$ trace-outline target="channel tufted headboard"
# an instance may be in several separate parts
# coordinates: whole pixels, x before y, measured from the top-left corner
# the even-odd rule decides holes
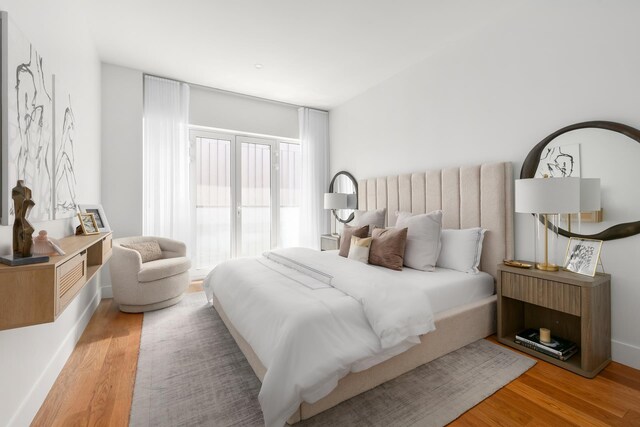
[[[387,224],[392,227],[395,223],[395,212],[400,211],[423,213],[439,209],[443,210],[443,228],[452,229],[461,229],[481,226],[487,230],[485,234],[480,269],[496,277],[498,264],[505,259],[512,259],[514,255],[513,206],[513,175],[511,163],[503,162],[434,170],[430,170],[425,173],[417,173],[367,179],[358,181],[358,210],[371,210],[387,208]]]

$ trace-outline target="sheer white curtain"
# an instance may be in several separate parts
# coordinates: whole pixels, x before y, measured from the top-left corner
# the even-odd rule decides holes
[[[187,84],[151,76],[144,76],[143,166],[143,231],[145,235],[160,236],[178,240],[187,244],[187,248],[191,248],[190,233],[191,220],[190,213],[189,156],[188,120],[189,106],[189,88]]]
[[[300,246],[320,249],[320,235],[329,232],[329,212],[323,209],[323,195],[327,191],[329,180],[329,122],[328,113],[303,107],[298,110],[302,159],[302,174],[300,220]]]

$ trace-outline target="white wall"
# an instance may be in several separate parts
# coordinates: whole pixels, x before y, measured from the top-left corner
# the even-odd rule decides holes
[[[10,17],[41,53],[46,67],[66,84],[71,93],[77,123],[75,145],[77,188],[79,203],[100,203],[100,65],[96,51],[88,32],[79,2],[72,0],[40,1],[32,0],[0,0],[0,9],[8,12]],[[28,425],[38,409],[74,347],[100,299],[99,280],[93,279],[69,306],[57,321],[53,323],[0,332],[0,425]],[[34,224],[36,230],[47,229],[52,237],[60,237],[74,233],[75,220],[68,219]],[[0,226],[0,254],[11,253],[11,226]]]
[[[141,71],[108,64],[102,64],[102,203],[115,238],[142,234],[142,136],[143,104],[143,77]]]
[[[142,235],[142,163],[143,75],[141,71],[103,63],[102,68],[102,177],[101,186],[103,207],[113,233],[114,238]],[[102,292],[103,298],[109,298],[113,296],[109,268],[104,268],[101,272]]]
[[[298,139],[299,135],[298,126],[298,107],[277,102],[210,89],[198,86],[192,86],[190,94],[190,124],[253,133]]]
[[[512,11],[469,37],[451,43],[424,61],[404,71],[331,111],[331,171],[348,170],[360,179],[396,173],[422,171],[431,168],[495,161],[512,161],[518,176],[522,162],[530,149],[547,135],[566,125],[587,120],[612,120],[640,128],[638,101],[640,97],[640,29],[636,19],[640,14],[640,3],[629,0],[613,2],[572,0],[560,2],[529,1],[518,4]],[[636,308],[640,297],[636,266],[640,264],[640,235],[604,244],[603,257],[607,271],[612,274],[613,359],[640,369],[640,311]],[[532,224],[528,215],[516,215],[516,256],[529,260],[533,255]]]

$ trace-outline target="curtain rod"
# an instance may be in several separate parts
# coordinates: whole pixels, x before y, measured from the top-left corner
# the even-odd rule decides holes
[[[281,101],[269,99],[241,93],[222,89],[189,82],[173,78],[162,76],[156,74],[148,73],[143,72],[143,76],[148,76],[171,80],[204,89],[237,96],[257,100],[298,108],[302,107],[302,106]],[[327,111],[313,108],[319,111],[329,112]]]

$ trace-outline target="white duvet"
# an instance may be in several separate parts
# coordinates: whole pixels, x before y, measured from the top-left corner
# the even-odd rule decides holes
[[[435,329],[431,305],[426,291],[402,283],[394,272],[382,270],[329,253],[300,248],[288,248],[266,253],[264,257],[233,260],[219,265],[205,278],[205,290],[208,300],[214,294],[236,329],[250,345],[266,369],[259,397],[266,427],[281,427],[303,401],[312,403],[327,395],[336,387],[338,380],[348,373],[362,370],[403,351],[419,342],[419,336]]]

